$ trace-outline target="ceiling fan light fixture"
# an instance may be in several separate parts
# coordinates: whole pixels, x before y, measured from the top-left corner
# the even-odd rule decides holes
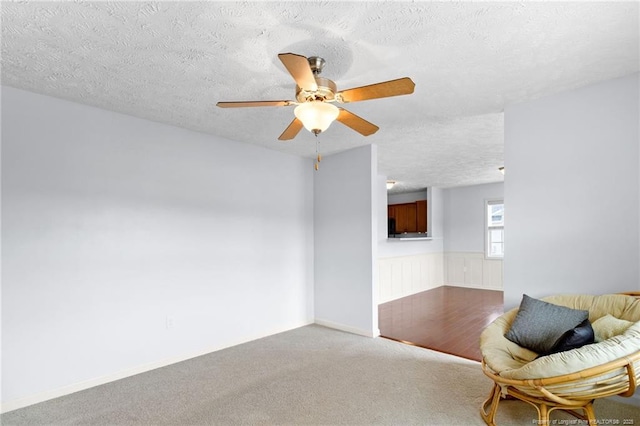
[[[301,121],[304,127],[309,131],[317,135],[317,134],[326,130],[330,125],[339,115],[339,109],[332,104],[321,101],[312,101],[300,104],[294,109],[294,113],[297,119]]]

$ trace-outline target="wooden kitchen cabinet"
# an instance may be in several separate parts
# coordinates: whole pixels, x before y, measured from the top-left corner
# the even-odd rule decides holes
[[[416,203],[417,228],[417,232],[421,232],[426,233],[427,231],[427,200],[417,200]]]
[[[420,200],[415,202],[389,205],[388,208],[388,218],[395,220],[395,234],[408,233],[414,233],[418,232],[423,233],[427,233],[427,204],[426,200]]]
[[[406,205],[400,204],[395,206],[395,217],[394,215],[396,226],[396,233],[400,233],[404,232],[407,227],[407,212]]]

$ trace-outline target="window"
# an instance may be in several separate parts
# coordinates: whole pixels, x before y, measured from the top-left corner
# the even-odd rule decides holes
[[[486,202],[486,245],[485,249],[486,257],[500,259],[504,257],[504,204],[503,200],[491,200]]]

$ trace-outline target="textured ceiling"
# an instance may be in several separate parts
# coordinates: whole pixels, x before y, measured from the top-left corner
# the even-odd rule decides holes
[[[395,192],[433,186],[447,187],[501,181],[497,168],[503,164],[503,108],[507,105],[635,72],[639,70],[639,2],[379,2],[41,2],[2,2],[2,84],[66,99],[307,157],[315,155],[314,135],[303,130],[291,143],[276,140],[293,118],[293,107],[226,109],[215,108],[216,101],[294,99],[294,82],[276,56],[285,52],[326,58],[323,76],[336,81],[339,90],[409,76],[416,82],[415,94],[348,104],[344,107],[381,127],[377,133],[366,138],[336,122],[318,138],[324,155],[370,143],[378,144],[379,171],[400,182]]]

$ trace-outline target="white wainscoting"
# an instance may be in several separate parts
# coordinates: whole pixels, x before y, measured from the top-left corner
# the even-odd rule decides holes
[[[470,252],[446,252],[444,255],[444,261],[445,279],[446,285],[474,288],[503,291],[503,261],[495,259],[485,259],[484,253]]]
[[[379,274],[379,303],[383,303],[444,285],[444,269],[443,254],[440,252],[415,255],[381,258],[378,259]]]

